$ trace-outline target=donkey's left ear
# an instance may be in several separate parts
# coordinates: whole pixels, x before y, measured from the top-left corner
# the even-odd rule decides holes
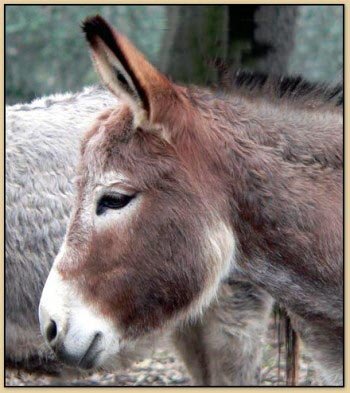
[[[100,16],[96,16],[84,20],[82,28],[86,35],[86,38],[90,45],[95,66],[104,84],[115,94],[123,99],[126,99],[131,106],[136,116],[137,125],[141,125],[145,120],[154,123],[158,123],[162,122],[162,112],[167,110],[167,103],[172,106],[177,99],[176,87],[166,77],[153,67],[135,47],[129,42],[127,38],[115,30]]]

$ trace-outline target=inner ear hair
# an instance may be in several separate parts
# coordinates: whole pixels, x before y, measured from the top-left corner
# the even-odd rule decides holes
[[[114,30],[101,16],[94,16],[85,20],[83,24],[83,29],[90,46],[95,67],[100,75],[102,80],[109,90],[124,100],[130,105],[135,117],[135,124],[141,125],[148,121],[153,124],[158,123],[163,123],[167,115],[164,108],[174,106],[175,102],[179,102],[177,90],[175,86],[165,75],[158,71],[128,39],[116,30]]]
[[[93,54],[94,62],[99,72],[103,82],[105,83],[110,90],[116,94],[127,93],[137,100],[138,96],[137,91],[129,73],[125,69],[119,60],[111,51],[101,39],[97,38],[98,44],[95,48]]]
[[[119,82],[124,89],[125,90],[130,94],[133,95],[135,95],[135,93],[127,81],[125,77],[119,69],[113,65],[112,64],[112,68]]]
[[[107,87],[117,94],[121,92],[113,90],[113,82],[119,85],[120,90],[124,90],[126,94],[131,94],[133,98],[142,103],[143,108],[148,112],[149,110],[149,104],[147,95],[140,83],[128,61],[120,45],[119,40],[124,38],[119,34],[113,31],[106,21],[98,15],[86,19],[81,26],[92,49],[93,55],[96,65],[103,66],[99,68],[102,79],[107,83]],[[111,75],[115,75],[115,80]],[[106,63],[102,65],[101,62]]]

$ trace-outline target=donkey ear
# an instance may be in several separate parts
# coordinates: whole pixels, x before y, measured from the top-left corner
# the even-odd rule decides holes
[[[115,30],[101,17],[98,15],[85,20],[82,27],[88,41],[92,50],[92,55],[95,67],[105,85],[115,94],[119,97],[128,101],[137,117],[137,122],[141,123],[145,120],[155,123],[161,122],[161,108],[163,112],[167,100],[172,101],[177,99],[176,87],[162,74],[152,66],[136,48],[131,44],[127,38]]]

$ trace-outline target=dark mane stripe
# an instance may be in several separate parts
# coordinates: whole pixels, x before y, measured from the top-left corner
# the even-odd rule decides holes
[[[299,104],[314,106],[343,107],[343,84],[335,84],[317,83],[308,81],[299,76],[271,76],[263,73],[238,70],[229,76],[225,75],[225,81],[220,84],[219,88],[223,88],[227,91],[237,91],[246,95],[255,97],[258,95],[273,101],[277,101],[284,100],[293,102]]]

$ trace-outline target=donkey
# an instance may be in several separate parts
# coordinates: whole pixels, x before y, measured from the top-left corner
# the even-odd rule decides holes
[[[63,243],[50,272],[41,297],[39,312],[41,332],[58,357],[68,364],[83,367],[100,367],[109,363],[121,349],[140,337],[194,319],[210,306],[223,280],[240,277],[264,290],[287,308],[293,323],[314,360],[325,385],[342,385],[343,323],[343,300],[342,178],[343,172],[342,110],[333,105],[325,105],[310,97],[307,104],[290,96],[271,100],[233,90],[229,93],[176,85],[154,68],[124,36],[110,27],[100,16],[86,20],[83,26],[96,69],[106,85],[124,104],[108,110],[99,116],[82,141],[74,206]]]
[[[53,352],[45,345],[39,330],[37,311],[42,290],[53,260],[63,239],[72,203],[74,169],[77,163],[79,143],[85,129],[99,111],[119,105],[118,100],[110,93],[99,87],[93,87],[76,94],[53,95],[36,100],[30,104],[20,104],[6,108],[6,262],[5,266],[6,282],[6,349],[5,353],[7,365],[65,375],[66,369],[56,361]],[[121,351],[109,367],[116,368],[128,366],[134,361],[149,355],[160,341],[172,341],[188,368],[196,385],[255,385],[259,383],[259,368],[261,359],[262,343],[268,324],[272,300],[266,292],[248,283],[235,281],[221,283],[217,299],[201,318],[189,324],[165,332],[164,337],[152,336],[143,337],[132,346]]]

